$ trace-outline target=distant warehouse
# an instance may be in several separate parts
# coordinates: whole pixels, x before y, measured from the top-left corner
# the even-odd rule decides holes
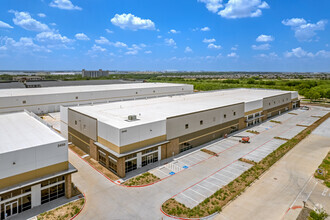
[[[97,77],[107,76],[109,75],[109,71],[107,70],[108,71],[103,71],[105,70],[100,69],[97,71],[90,71],[83,69],[82,70],[82,77],[99,78]]]
[[[104,104],[100,105],[79,107],[70,107],[68,111],[69,140],[79,147],[100,163],[123,178],[126,173],[149,164],[178,154],[182,152],[225,135],[255,124],[293,108],[299,106],[298,92],[258,89],[235,89],[201,93],[178,96]]]
[[[37,114],[42,114],[60,111],[60,105],[67,106],[86,105],[116,101],[144,98],[193,93],[193,85],[174,84],[162,83],[133,83],[131,84],[118,84],[102,85],[80,86],[69,86],[59,87],[37,88],[9,89],[2,89],[0,92],[0,113],[23,111],[25,109]]]
[[[0,220],[5,219],[40,205],[64,196],[69,198],[74,195],[71,180],[71,174],[78,171],[68,162],[68,145],[67,140],[62,137],[42,122],[37,117],[24,112],[19,113],[1,114],[0,117],[0,213]]]

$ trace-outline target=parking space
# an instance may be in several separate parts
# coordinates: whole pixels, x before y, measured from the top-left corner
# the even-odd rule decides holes
[[[284,133],[279,136],[280,138],[291,139],[297,135],[298,134],[305,129],[306,129],[306,127],[298,126],[296,126]]]
[[[196,151],[178,158],[176,158],[171,162],[159,167],[157,167],[149,171],[149,172],[153,174],[161,179],[165,178],[190,167],[194,165],[211,157],[212,156],[199,150]]]
[[[306,119],[299,123],[299,125],[308,126],[312,125],[312,124],[318,120],[320,118],[314,117],[306,117]]]
[[[255,162],[259,162],[268,155],[275,150],[280,146],[286,142],[285,140],[275,139],[273,139],[268,142],[262,145],[258,148],[246,155],[244,158]]]
[[[271,122],[267,121],[259,125],[252,128],[250,129],[258,132],[263,132],[272,128],[276,125],[275,124]]]
[[[236,140],[229,138],[228,138],[212,144],[211,145],[206,147],[206,149],[207,149],[218,154],[231,147],[237,144],[237,140]]]
[[[175,199],[179,202],[185,205],[190,208],[194,207],[216,192],[218,190],[224,186],[228,184],[239,176],[244,172],[249,169],[253,165],[239,161],[235,161],[235,162],[223,168],[189,188],[175,196]]]
[[[277,117],[276,116],[276,121],[278,121],[282,122],[289,119],[293,117],[295,117],[295,115],[289,114],[283,114],[281,115]]]

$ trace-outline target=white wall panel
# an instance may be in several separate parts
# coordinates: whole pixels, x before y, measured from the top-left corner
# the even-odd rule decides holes
[[[63,162],[68,161],[68,152],[67,141],[63,141],[54,143],[26,149],[0,154],[0,179],[16,175],[52,165]],[[58,144],[64,144],[66,145],[62,147],[58,147]]]
[[[120,146],[124,146],[130,144],[138,142],[157,137],[164,135],[166,135],[166,120],[162,120],[162,121],[155,122],[141,125],[127,128],[128,129],[121,129],[120,136]],[[124,133],[123,130],[127,130]]]

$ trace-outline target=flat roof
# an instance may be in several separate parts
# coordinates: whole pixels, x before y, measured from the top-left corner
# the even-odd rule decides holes
[[[66,140],[50,128],[41,122],[24,112],[18,112],[20,113],[0,114],[0,154],[29,148],[52,143]]]
[[[231,89],[227,90],[221,90],[210,92],[202,92],[184,95],[139,100],[131,101],[127,101],[90,106],[70,107],[74,110],[97,119],[99,121],[120,129],[158,121],[166,120],[166,118],[203,111],[216,108],[263,99],[265,97],[269,97],[289,93],[289,91],[257,89]],[[138,120],[132,121],[127,121],[129,115],[136,115]]]
[[[186,84],[156,83],[126,83],[124,84],[116,84],[98,85],[94,85],[72,86],[51,87],[41,88],[36,88],[2,89],[0,91],[0,97],[24,96],[37,95],[43,95],[60,94],[80,92],[91,92],[104,91],[115,90],[136,89],[155,88],[178,87],[187,86]]]

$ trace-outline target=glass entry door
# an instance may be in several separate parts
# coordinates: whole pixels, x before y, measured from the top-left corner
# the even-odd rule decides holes
[[[153,155],[149,155],[148,157],[147,155],[147,164],[153,163]]]
[[[5,205],[5,219],[15,215],[18,213],[18,201],[14,201],[14,202],[9,203]]]

